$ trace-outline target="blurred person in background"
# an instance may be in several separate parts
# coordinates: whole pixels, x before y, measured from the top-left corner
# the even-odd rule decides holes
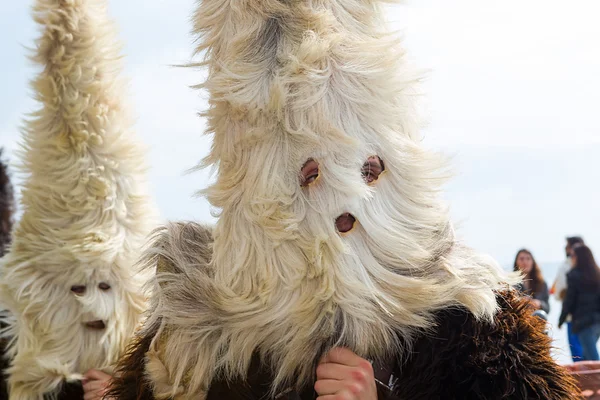
[[[8,172],[8,164],[2,161],[3,148],[0,148],[0,257],[2,257],[6,251],[11,241],[11,236],[12,226],[14,221],[15,203],[13,187],[10,180],[10,176]]]
[[[8,163],[2,160],[3,149],[0,147],[0,258],[5,254],[11,241],[11,234],[14,221],[15,201],[13,188],[8,170]],[[0,372],[2,372],[9,366],[6,360],[2,355],[4,347],[6,346],[7,340],[4,338],[0,338]],[[7,398],[5,381],[0,378],[0,398]],[[0,330],[6,326],[0,322]]]
[[[578,244],[585,244],[583,239],[580,236],[566,237],[567,242],[565,249],[566,255],[566,259],[562,265],[558,268],[556,278],[549,293],[554,296],[556,300],[561,302],[565,299],[567,288],[567,274],[571,269],[571,261],[572,247]],[[576,334],[572,332],[572,326],[570,316],[568,316],[566,320],[568,341],[573,362],[584,361],[582,349]]]
[[[513,270],[516,271],[520,271],[524,276],[523,281],[516,286],[518,290],[525,295],[531,297],[531,304],[534,309],[538,310],[542,310],[547,313],[549,312],[549,294],[547,285],[543,278],[541,270],[537,264],[531,252],[526,249],[520,249],[516,255]]]
[[[597,265],[590,248],[583,244],[574,244],[572,248],[571,260],[572,268],[567,274],[567,289],[559,321],[559,329],[569,316],[571,317],[572,331],[576,334],[583,351],[583,356],[586,361],[596,361],[600,359],[597,348],[597,342],[600,337],[600,270]]]

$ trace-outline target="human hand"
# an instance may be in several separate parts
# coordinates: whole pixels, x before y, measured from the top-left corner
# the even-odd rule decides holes
[[[112,379],[112,376],[105,373],[99,370],[91,369],[84,374],[83,386],[84,394],[84,400],[102,400],[107,391],[109,387],[110,380]]]
[[[358,356],[351,351],[345,348],[334,348],[322,358],[317,368],[317,380],[314,387],[319,396],[316,400],[377,400],[377,390],[372,366],[370,362]]]

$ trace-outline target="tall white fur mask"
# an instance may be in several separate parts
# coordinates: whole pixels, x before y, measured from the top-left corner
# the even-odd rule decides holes
[[[11,365],[7,372],[11,400],[40,399],[44,393],[55,394],[65,380],[77,379],[89,369],[111,370],[140,321],[147,297],[142,287],[146,281],[146,275],[137,273],[135,264],[156,216],[145,186],[144,148],[135,139],[123,100],[123,82],[117,76],[120,71],[119,49],[103,0],[36,0],[33,10],[34,20],[42,27],[33,59],[42,69],[31,85],[41,106],[27,121],[23,134],[21,171],[25,176],[21,204],[23,215],[16,227],[10,252],[1,260],[0,304],[8,314],[6,336],[12,338],[8,349]]]
[[[215,141],[205,164],[217,167],[216,182],[204,192],[213,206],[222,210],[214,230],[213,257],[205,269],[189,261],[195,251],[190,243],[179,239],[179,231],[171,229],[170,245],[157,249],[182,273],[179,279],[165,274],[150,326],[160,326],[147,357],[147,368],[156,398],[203,398],[214,378],[245,378],[254,355],[274,370],[273,393],[290,383],[300,386],[311,382],[315,362],[324,350],[337,345],[347,346],[360,356],[376,359],[401,354],[417,333],[432,326],[433,313],[443,308],[463,306],[481,320],[491,321],[497,308],[495,293],[509,280],[493,261],[475,253],[457,242],[445,204],[438,197],[446,173],[442,159],[426,151],[420,143],[415,101],[418,75],[407,66],[399,41],[388,32],[377,0],[203,0],[194,15],[195,31],[200,37],[196,53],[203,55],[209,76],[203,86],[209,93],[208,128]]]

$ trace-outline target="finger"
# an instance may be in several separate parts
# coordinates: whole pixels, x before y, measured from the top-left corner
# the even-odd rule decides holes
[[[317,397],[317,400],[355,400],[354,396],[350,393],[348,391],[344,391],[339,393],[334,394],[330,394],[322,396]]]
[[[101,371],[93,369],[91,369],[84,374],[84,377],[89,380],[106,380],[111,378],[111,375],[105,373]]]
[[[352,375],[353,368],[345,365],[330,363],[323,363],[318,366],[316,372],[317,380],[325,379],[342,380],[350,379]]]
[[[84,400],[100,400],[103,398],[104,392],[102,391],[96,391],[92,392],[89,392],[84,394]]]
[[[93,391],[104,389],[107,385],[107,381],[92,380],[94,381],[90,381],[83,385],[84,392],[88,392]]]
[[[332,379],[320,379],[315,382],[314,388],[318,395],[336,394],[338,392],[344,389],[345,382],[343,381]]]
[[[346,348],[339,347],[335,348],[328,352],[325,358],[325,362],[335,363],[350,366],[358,366],[363,359],[348,349]]]

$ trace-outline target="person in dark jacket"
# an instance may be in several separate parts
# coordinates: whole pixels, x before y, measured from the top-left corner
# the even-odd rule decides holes
[[[558,269],[555,280],[549,294],[554,295],[555,299],[562,303],[566,297],[567,287],[567,274],[571,269],[571,263],[572,247],[578,244],[585,244],[583,239],[579,236],[566,237],[566,244],[565,248],[566,258],[562,265]],[[577,337],[577,335],[572,332],[572,325],[569,317],[567,318],[566,323],[569,346],[573,362],[579,362],[584,361],[582,349]]]
[[[0,160],[0,257],[3,256],[11,240],[11,233],[14,220],[15,204],[13,187],[10,180],[10,176],[8,172],[8,166]],[[2,155],[3,149],[0,149],[0,159]]]
[[[573,332],[577,335],[582,347],[585,360],[591,361],[600,360],[597,348],[597,342],[600,337],[600,270],[589,247],[582,245],[576,245],[573,249],[571,260],[573,269],[567,274],[567,291],[559,321],[559,329],[570,314]]]
[[[513,270],[516,271],[520,271],[524,276],[523,282],[517,285],[517,289],[522,293],[532,298],[530,303],[535,309],[542,310],[548,313],[550,309],[549,302],[549,296],[548,287],[542,275],[541,271],[532,254],[528,249],[520,249],[515,258]]]

